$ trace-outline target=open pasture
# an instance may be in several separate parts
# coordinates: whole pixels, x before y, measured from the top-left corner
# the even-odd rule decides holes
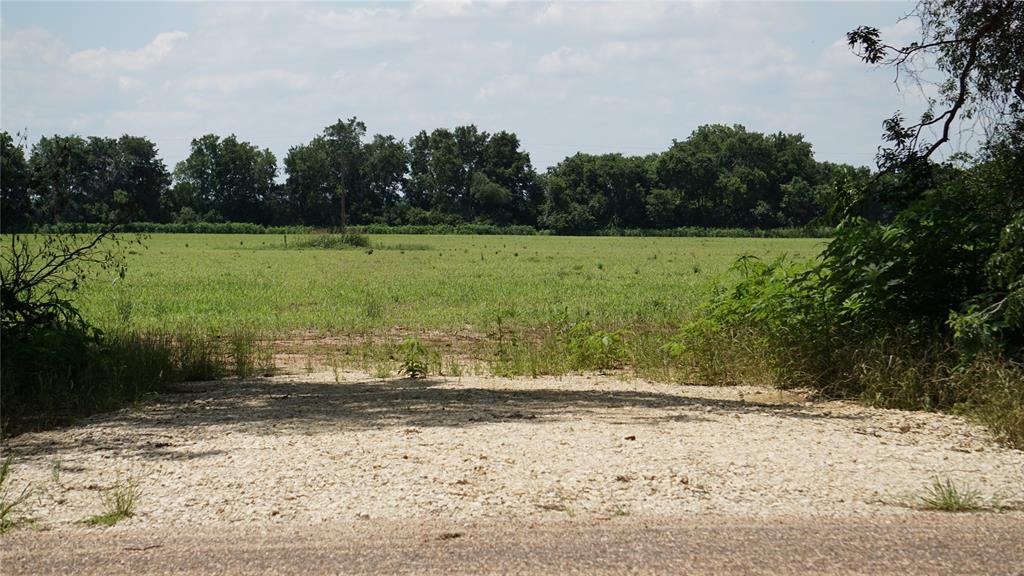
[[[225,331],[242,328],[277,333],[312,330],[323,333],[374,333],[384,331],[465,330],[486,331],[498,325],[528,328],[547,325],[560,318],[585,319],[603,327],[671,327],[691,316],[736,259],[745,253],[768,259],[786,253],[796,257],[812,257],[825,245],[821,239],[763,239],[512,236],[371,236],[371,248],[336,249],[298,248],[306,236],[162,234],[145,238],[142,249],[133,244],[124,281],[101,275],[84,286],[77,297],[85,318],[105,329],[125,328],[175,332],[184,330]]]

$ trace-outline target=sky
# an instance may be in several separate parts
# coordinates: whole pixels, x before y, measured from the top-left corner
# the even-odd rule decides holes
[[[415,2],[411,3],[293,2],[3,2],[0,8],[0,129],[28,133],[29,144],[43,135],[145,136],[156,143],[169,169],[188,155],[191,140],[206,133],[229,134],[272,150],[280,162],[291,146],[307,142],[333,121],[357,116],[369,131],[407,139],[419,131],[472,123],[489,132],[504,130],[516,132],[540,171],[577,152],[637,155],[660,152],[704,123],[741,124],[753,131],[799,133],[812,143],[818,160],[873,166],[883,119],[900,109],[912,118],[925,107],[922,90],[896,84],[891,70],[864,65],[847,49],[844,33],[860,25],[876,25],[893,42],[917,39],[915,23],[901,19],[914,5],[902,2]]]

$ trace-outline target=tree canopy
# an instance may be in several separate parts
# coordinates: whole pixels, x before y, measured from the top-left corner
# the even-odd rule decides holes
[[[675,140],[665,152],[643,156],[574,154],[539,175],[516,133],[505,131],[489,133],[472,124],[419,132],[406,142],[391,135],[368,135],[366,125],[355,117],[330,124],[308,142],[291,147],[279,167],[274,154],[232,135],[207,134],[192,140],[190,155],[168,173],[149,139],[127,135],[117,139],[58,135],[42,138],[27,152],[5,133],[3,143],[4,229],[25,229],[34,225],[59,222],[99,222],[118,207],[130,207],[136,219],[160,222],[224,221],[338,227],[348,224],[443,224],[474,223],[539,226],[561,233],[590,233],[607,229],[684,227],[688,226],[765,228],[806,226],[826,216],[839,180],[867,181],[867,169],[815,161],[811,146],[800,134],[760,134],[740,126],[710,125],[698,127],[684,140]]]

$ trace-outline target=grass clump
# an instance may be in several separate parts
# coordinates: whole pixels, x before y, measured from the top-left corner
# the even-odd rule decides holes
[[[979,493],[967,486],[958,486],[949,478],[942,480],[935,478],[919,498],[921,506],[925,509],[934,511],[955,512],[969,512],[982,510]]]
[[[336,250],[341,249],[366,248],[370,248],[370,242],[368,237],[363,234],[351,233],[313,235],[297,240],[291,246],[298,249],[331,249]]]
[[[117,482],[102,496],[103,513],[86,519],[85,523],[96,526],[112,526],[121,521],[134,516],[137,504],[142,494],[141,488],[136,480],[130,476],[123,480],[119,476]]]
[[[13,455],[8,455],[0,464],[0,534],[5,533],[16,525],[14,516],[16,509],[28,499],[31,495],[31,487],[27,486],[15,495],[11,490],[10,485],[10,476],[13,459]]]

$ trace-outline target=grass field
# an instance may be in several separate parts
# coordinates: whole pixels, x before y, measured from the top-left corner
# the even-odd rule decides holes
[[[768,259],[784,253],[800,257],[814,256],[825,244],[821,239],[733,239],[513,236],[372,236],[370,249],[333,250],[296,247],[304,236],[166,234],[151,236],[128,257],[128,274],[123,281],[104,275],[84,286],[77,298],[85,317],[104,329],[125,328],[163,332],[253,330],[278,334],[309,330],[333,334],[468,330],[485,331],[501,325],[528,329],[547,325],[559,318],[585,319],[602,328],[669,328],[688,318],[738,256],[751,254]]]

